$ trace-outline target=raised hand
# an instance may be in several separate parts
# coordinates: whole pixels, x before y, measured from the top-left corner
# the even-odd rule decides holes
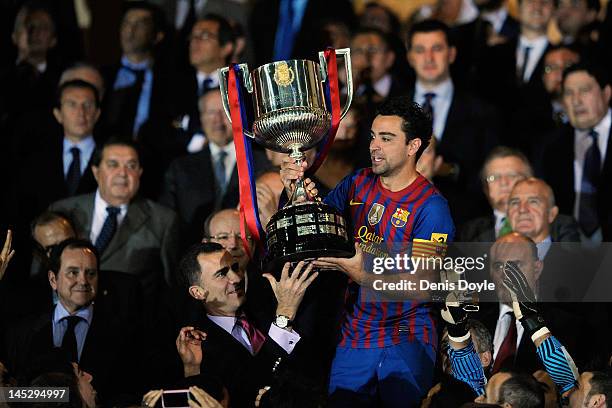
[[[307,265],[304,261],[300,261],[291,273],[289,273],[290,263],[285,263],[281,275],[280,281],[277,281],[271,274],[267,273],[263,275],[269,281],[278,303],[277,308],[277,315],[282,315],[286,316],[292,321],[302,300],[306,290],[318,275],[318,272],[312,272],[313,267],[312,263]]]
[[[459,301],[459,293],[455,291],[451,291],[446,298],[444,307],[441,311],[442,318],[448,323],[447,327],[449,335],[452,339],[459,342],[467,339],[466,337],[469,332],[467,325],[468,315]]]
[[[525,329],[531,334],[545,326],[545,322],[539,314],[537,307],[537,302],[535,294],[533,290],[530,286],[525,276],[515,262],[509,261],[504,264],[504,272],[503,283],[511,295],[513,302],[513,309],[516,319],[520,321]]]
[[[11,249],[12,241],[12,231],[8,230],[4,245],[2,250],[0,253],[0,281],[3,277],[10,261],[14,257],[15,251]]]
[[[184,367],[185,376],[195,375],[199,374],[200,367],[203,357],[203,353],[201,345],[203,340],[205,340],[207,335],[202,331],[198,330],[190,326],[182,327],[176,340],[176,347]]]

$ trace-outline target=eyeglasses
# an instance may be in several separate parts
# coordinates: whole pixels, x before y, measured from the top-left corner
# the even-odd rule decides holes
[[[218,40],[218,35],[214,33],[206,31],[202,31],[204,32],[198,32],[191,34],[188,38],[189,41],[197,40],[200,41],[207,41]]]
[[[545,74],[549,74],[553,72],[560,71],[562,71],[568,68],[574,64],[576,63],[574,62],[568,62],[562,66],[555,64],[545,65],[544,70]]]
[[[222,241],[227,241],[233,238],[237,240],[241,240],[241,234],[239,233],[220,233],[214,236],[210,236],[204,237],[209,240]],[[250,240],[252,237],[249,235],[247,235],[247,240]]]
[[[499,173],[488,175],[485,179],[488,184],[492,184],[498,182],[499,182],[504,178],[505,178],[511,181],[517,181],[515,180],[526,178],[525,174],[513,172],[511,173],[499,174]]]
[[[351,52],[355,55],[366,54],[370,55],[379,54],[386,52],[386,48],[382,47],[378,47],[373,46],[369,47],[365,47],[351,48]]]

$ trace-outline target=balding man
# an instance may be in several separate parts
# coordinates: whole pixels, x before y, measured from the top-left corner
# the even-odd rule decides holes
[[[524,330],[520,323],[515,320],[511,305],[512,300],[510,294],[503,284],[504,266],[506,262],[511,261],[520,266],[526,280],[537,297],[542,287],[541,278],[544,262],[538,259],[536,244],[529,238],[516,232],[512,232],[503,236],[497,240],[490,250],[490,280],[494,283],[498,303],[482,303],[480,312],[476,316],[493,334],[493,362],[491,375],[503,369],[516,367],[530,373],[543,368],[536,354],[534,345],[528,335],[524,335]],[[559,309],[550,304],[542,304],[541,312],[550,328],[560,340],[564,344],[572,351],[576,348],[575,332],[580,326],[580,319],[575,315]]]
[[[213,213],[208,217],[204,225],[204,236],[201,242],[214,242],[220,244],[232,257],[234,262],[238,262],[243,269],[247,266],[249,259],[244,247],[240,231],[240,213],[235,209],[224,209]],[[249,245],[252,245],[252,241],[249,236]]]
[[[159,201],[178,212],[188,239],[187,243],[199,242],[201,238],[201,227],[206,219],[213,211],[223,208],[235,208],[239,199],[238,176],[236,164],[236,157],[231,124],[224,113],[220,90],[211,90],[200,98],[200,112],[202,125],[207,142],[199,152],[177,159],[171,163],[166,173]],[[267,161],[263,152],[253,151],[253,157],[256,172],[267,168]]]

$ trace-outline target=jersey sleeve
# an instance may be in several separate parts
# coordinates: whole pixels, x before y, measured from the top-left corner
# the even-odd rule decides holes
[[[332,206],[342,213],[344,213],[347,207],[347,203],[349,200],[349,195],[356,173],[352,173],[341,180],[335,188],[330,191],[323,201],[328,205]]]
[[[413,230],[413,239],[419,239],[429,241],[434,241],[442,243],[448,243],[453,241],[455,233],[455,228],[446,199],[438,194],[434,194],[418,209]]]
[[[470,386],[477,396],[484,394],[486,382],[486,378],[479,356],[475,349],[472,341],[471,340],[465,348],[458,350],[453,349],[453,347],[449,345],[447,350],[452,370],[452,374],[456,379],[465,383]]]

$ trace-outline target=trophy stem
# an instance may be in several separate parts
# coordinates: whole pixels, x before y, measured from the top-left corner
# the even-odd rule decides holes
[[[303,179],[301,177],[296,180],[295,185],[295,189],[290,200],[291,204],[299,202],[309,201],[309,199],[305,188]],[[297,165],[301,167],[304,157],[305,157],[303,153],[300,149],[301,145],[299,144],[293,144],[289,147],[293,150],[289,156],[294,159]]]

